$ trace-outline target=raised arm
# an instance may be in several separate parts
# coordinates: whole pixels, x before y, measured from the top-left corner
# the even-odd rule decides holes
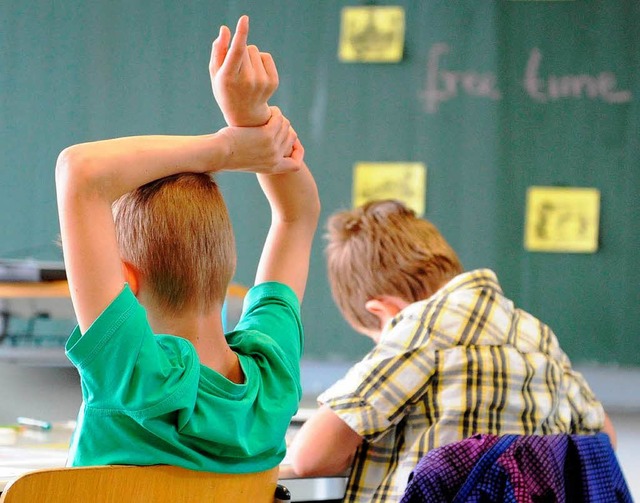
[[[256,273],[256,284],[268,281],[277,281],[288,285],[296,292],[298,299],[302,301],[307,280],[311,248],[320,210],[320,205],[316,184],[307,166],[303,164],[302,168],[294,173],[274,175],[259,174],[258,179],[271,207],[272,221]],[[268,53],[259,52],[256,46],[247,46],[249,23],[247,16],[242,16],[238,22],[235,34],[230,44],[231,35],[228,28],[223,26],[218,37],[214,43],[209,67],[213,92],[226,120],[230,125],[243,126],[260,124],[267,120],[267,101],[278,87],[278,73],[272,58]],[[303,152],[301,142],[296,142],[295,151]]]
[[[307,281],[311,249],[320,211],[320,203],[315,182],[307,166],[303,166],[298,172],[279,175],[258,175],[258,179],[271,207],[272,218],[270,227],[256,273],[256,284],[267,281],[277,281],[288,285],[294,290],[300,301],[302,301]]]
[[[259,172],[280,172],[300,169],[301,156],[286,157],[296,140],[288,122],[276,108],[268,124],[259,128],[225,128],[212,135],[179,137],[169,136],[130,137],[75,145],[64,150],[59,156],[56,168],[56,189],[63,250],[72,300],[80,328],[83,333],[123,288],[124,276],[116,241],[111,205],[120,196],[151,181],[181,172],[205,172],[221,170],[249,170]]]

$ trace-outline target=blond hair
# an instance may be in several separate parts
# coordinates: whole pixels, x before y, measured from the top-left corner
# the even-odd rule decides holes
[[[137,268],[150,290],[151,296],[158,306],[172,314],[191,308],[201,314],[210,312],[212,308],[222,305],[228,285],[233,277],[236,263],[235,242],[232,227],[224,200],[218,186],[211,176],[206,174],[180,174],[154,181],[123,196],[114,203],[113,208],[117,239],[122,259]]]
[[[426,220],[418,218],[415,213],[399,201],[391,200],[372,201],[356,209],[336,213],[328,219],[326,238],[327,242],[326,253],[329,280],[334,300],[348,322],[355,328],[380,329],[378,318],[365,309],[365,302],[382,295],[394,295],[410,303],[428,298],[451,279],[462,272],[462,267],[456,254],[433,224]]]

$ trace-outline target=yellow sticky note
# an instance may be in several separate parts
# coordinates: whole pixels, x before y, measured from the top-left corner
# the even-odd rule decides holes
[[[600,205],[600,190],[589,188],[529,187],[527,194],[527,200],[525,230],[525,248],[530,251],[553,252],[593,253],[598,249],[598,240]]]
[[[352,6],[342,8],[339,50],[339,59],[344,62],[391,63],[401,61],[404,48],[405,14],[403,8],[398,6]]]
[[[354,165],[353,202],[354,208],[370,201],[384,199],[396,199],[403,202],[420,216],[424,215],[425,209],[426,183],[427,176],[426,167],[423,163],[415,163],[391,162],[377,163],[361,162]]]

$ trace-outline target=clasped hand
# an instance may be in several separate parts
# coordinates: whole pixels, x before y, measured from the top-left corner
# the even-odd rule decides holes
[[[302,165],[304,157],[304,149],[289,121],[282,113],[278,107],[270,107],[271,117],[265,126],[255,127],[239,127],[231,126],[221,129],[218,134],[225,136],[229,146],[228,159],[224,170],[247,171],[265,174],[274,174],[298,171]]]

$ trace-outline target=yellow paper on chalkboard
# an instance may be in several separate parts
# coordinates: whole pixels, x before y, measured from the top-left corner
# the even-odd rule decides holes
[[[369,201],[383,199],[396,199],[401,201],[416,212],[421,217],[425,211],[426,182],[427,178],[426,166],[422,163],[397,163],[391,162],[377,163],[361,162],[354,165],[353,202],[354,208]]]
[[[597,251],[598,245],[599,218],[600,208],[600,193],[598,189],[590,188],[529,187],[527,194],[527,201],[525,231],[525,248],[530,251],[551,252],[593,253]]]
[[[404,45],[405,20],[404,9],[398,6],[355,6],[342,8],[339,50],[339,59],[344,62],[389,63],[398,62],[402,60]]]

